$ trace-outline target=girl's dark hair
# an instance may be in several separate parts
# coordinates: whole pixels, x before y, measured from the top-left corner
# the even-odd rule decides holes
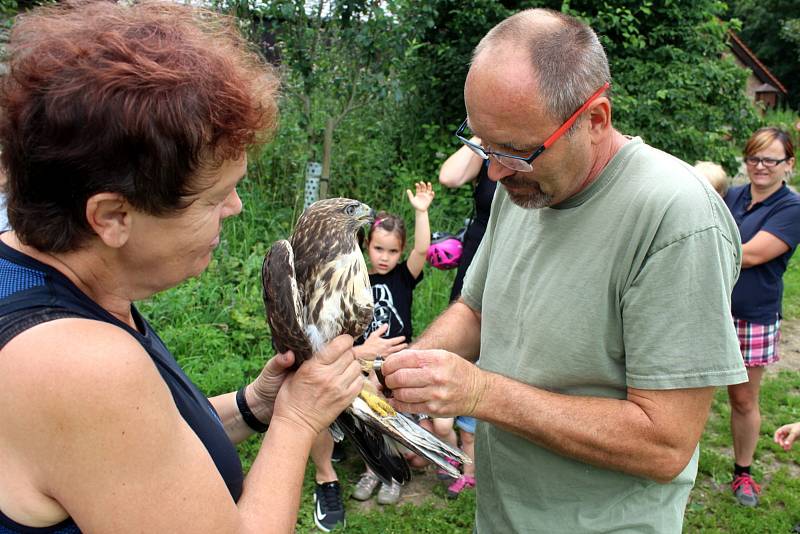
[[[137,209],[155,215],[168,215],[188,206],[187,197],[211,186],[206,175],[226,160],[238,158],[249,148],[266,141],[276,126],[278,81],[271,68],[253,53],[232,19],[208,10],[170,2],[121,3],[96,1],[43,6],[18,16],[9,41],[8,71],[0,81],[0,142],[7,181],[8,220],[22,242],[42,251],[63,252],[80,248],[93,234],[84,214],[87,198],[102,191],[121,194]]]
[[[371,240],[373,232],[376,228],[380,228],[388,232],[392,232],[397,234],[401,241],[401,250],[404,249],[406,242],[406,230],[404,222],[402,218],[394,214],[384,211],[380,211],[376,216],[372,225],[370,228],[367,241]]]

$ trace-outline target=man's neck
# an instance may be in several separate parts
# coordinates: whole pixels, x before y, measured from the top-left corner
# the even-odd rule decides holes
[[[629,139],[617,131],[612,129],[612,134],[601,144],[597,147],[595,156],[593,162],[585,179],[580,186],[579,191],[584,189],[594,182],[607,166],[611,160],[617,153],[629,140]]]

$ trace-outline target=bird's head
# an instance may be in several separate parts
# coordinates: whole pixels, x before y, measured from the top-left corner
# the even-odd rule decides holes
[[[312,204],[302,215],[298,225],[302,225],[304,219],[311,221],[323,221],[326,226],[336,227],[354,236],[360,227],[372,224],[375,214],[374,210],[367,205],[359,201],[346,198],[332,198],[318,201]]]

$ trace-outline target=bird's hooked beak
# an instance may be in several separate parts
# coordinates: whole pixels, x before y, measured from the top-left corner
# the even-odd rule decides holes
[[[372,224],[375,218],[376,213],[374,209],[367,205],[363,203],[361,203],[357,210],[355,218],[357,219],[362,226],[368,226]]]

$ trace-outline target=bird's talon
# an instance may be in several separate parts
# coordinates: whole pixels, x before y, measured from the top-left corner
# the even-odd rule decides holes
[[[374,411],[382,417],[391,416],[395,416],[397,413],[391,405],[374,393],[362,389],[360,396],[370,407]]]

